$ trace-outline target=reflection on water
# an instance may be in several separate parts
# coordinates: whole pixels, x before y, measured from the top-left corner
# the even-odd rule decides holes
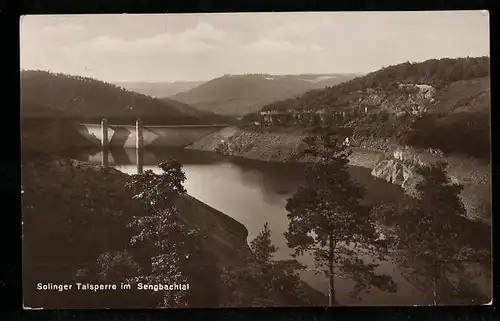
[[[291,251],[287,246],[283,233],[287,230],[288,224],[285,207],[286,199],[292,195],[303,180],[303,176],[300,165],[268,163],[221,156],[213,153],[182,149],[144,150],[137,154],[135,149],[118,149],[103,153],[99,151],[79,151],[72,157],[97,164],[105,162],[121,171],[131,174],[143,169],[150,169],[159,173],[157,165],[162,160],[175,159],[182,163],[187,178],[185,188],[189,194],[235,219],[245,225],[249,233],[248,241],[257,236],[267,221],[272,233],[272,241],[280,248],[276,254],[276,259],[289,259]],[[398,293],[390,294],[373,289],[370,293],[363,295],[360,302],[349,297],[353,281],[337,278],[336,283],[337,299],[344,304],[383,305],[411,305],[424,303],[417,291],[405,281],[392,263],[384,262],[379,269],[382,272],[392,275],[398,284]],[[352,177],[364,185],[368,191],[366,200],[370,202],[388,198],[402,198],[402,192],[399,187],[371,176],[369,170],[351,166],[350,171]],[[310,270],[302,272],[302,278],[312,286],[325,293],[328,291],[328,283],[325,277],[314,272],[314,264],[312,256],[303,256],[298,259],[308,266]],[[137,163],[137,159],[142,160],[143,166]]]

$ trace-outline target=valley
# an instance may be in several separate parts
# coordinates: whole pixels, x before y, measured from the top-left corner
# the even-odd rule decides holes
[[[464,186],[458,198],[465,208],[465,215],[456,219],[455,224],[465,231],[457,244],[461,249],[479,252],[478,258],[464,264],[469,274],[474,270],[480,274],[467,288],[479,287],[472,297],[476,301],[488,296],[490,272],[484,253],[491,251],[491,205],[490,186],[489,139],[483,126],[489,122],[489,75],[483,58],[461,60],[443,60],[393,66],[360,77],[304,75],[301,79],[289,76],[254,75],[221,77],[166,98],[159,99],[92,79],[37,71],[24,71],[22,75],[23,167],[23,186],[27,193],[24,207],[33,227],[28,253],[45,252],[42,242],[59,242],[35,231],[34,225],[45,224],[51,229],[60,224],[67,226],[64,237],[74,228],[78,231],[71,246],[75,251],[97,235],[109,241],[97,242],[95,251],[80,259],[75,257],[70,269],[58,274],[67,278],[82,269],[91,274],[103,267],[94,265],[101,252],[117,254],[108,264],[133,268],[135,261],[119,251],[124,249],[144,266],[148,266],[142,253],[126,245],[131,235],[125,227],[141,209],[126,187],[128,180],[150,170],[157,175],[163,174],[157,165],[174,158],[186,176],[184,184],[186,191],[176,198],[175,205],[188,229],[195,229],[207,237],[197,252],[213,270],[208,271],[214,280],[206,280],[208,287],[225,270],[250,268],[246,260],[253,255],[252,240],[258,239],[265,221],[269,223],[270,241],[279,248],[272,256],[278,262],[292,260],[291,249],[284,236],[287,228],[286,201],[296,193],[304,182],[305,165],[321,163],[321,159],[307,156],[304,140],[307,136],[329,132],[340,138],[352,152],[349,158],[349,175],[367,191],[364,201],[369,208],[380,206],[405,206],[416,201],[419,181],[418,168],[446,161],[449,180]],[[374,290],[361,296],[360,300],[351,298],[350,291],[356,283],[348,279],[337,279],[337,304],[400,305],[431,304],[425,292],[416,288],[398,261],[397,249],[390,258],[380,261],[379,272],[389,274],[399,287],[396,293]],[[279,292],[271,300],[288,304],[326,305],[328,284],[324,276],[316,275],[312,256],[305,255],[298,261],[306,266],[295,277],[304,296],[298,301]],[[165,130],[165,141],[177,141],[175,148],[159,144],[136,151],[132,125],[140,118],[148,129],[141,139],[161,142],[153,127],[211,126],[218,123],[224,126],[186,138],[180,130]],[[127,143],[101,150],[100,121],[104,116],[110,123],[110,139]],[[257,297],[261,290],[255,282],[250,282],[246,295]],[[33,264],[62,264],[56,259],[44,261],[33,253]],[[55,217],[36,216],[50,208],[61,210]],[[344,116],[341,120],[314,115],[341,112]],[[120,228],[108,237],[100,225]],[[196,299],[217,306],[224,303],[209,301],[205,293]],[[221,287],[218,299],[223,300],[229,288]],[[89,135],[78,129],[85,121]],[[45,277],[57,275],[56,269],[49,269]],[[74,304],[59,297],[52,302]],[[113,124],[129,128],[124,134]],[[89,224],[93,227],[88,233],[81,229]],[[461,297],[457,302],[463,304],[471,298]],[[44,300],[33,293],[32,300]],[[200,269],[189,275],[200,275]],[[263,78],[268,84],[260,85]]]

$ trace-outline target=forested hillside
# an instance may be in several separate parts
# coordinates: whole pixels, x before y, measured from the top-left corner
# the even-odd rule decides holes
[[[83,137],[76,129],[74,125],[62,111],[32,102],[25,102],[23,105],[23,116],[21,119],[21,151],[23,157],[30,157],[33,153],[58,154],[68,149],[88,145],[88,138]]]
[[[479,58],[462,58],[454,59],[448,58],[428,60],[420,63],[412,63],[408,62],[401,64],[389,66],[368,74],[328,88],[309,91],[297,99],[291,99],[274,102],[263,107],[262,110],[287,109],[311,109],[343,107],[351,105],[362,95],[374,90],[382,90],[394,93],[399,93],[403,92],[398,84],[414,84],[429,85],[439,91],[453,82],[488,77],[489,75],[489,58],[484,56]]]
[[[298,98],[278,101],[266,106],[261,110],[295,110],[310,109],[343,110],[348,111],[357,107],[366,107],[371,111],[350,121],[343,127],[349,127],[357,138],[394,139],[400,143],[420,147],[438,148],[446,152],[458,152],[489,160],[490,130],[490,98],[489,57],[478,58],[434,59],[419,63],[405,63],[388,67],[330,88],[310,91]],[[257,115],[249,115],[247,119],[254,119]]]
[[[206,110],[202,110],[187,104],[168,98],[161,98],[160,100],[165,103],[177,108],[182,111],[187,115],[195,117],[209,117],[211,120],[220,122],[221,123],[231,123],[234,119],[233,117],[216,114]]]
[[[30,70],[21,72],[21,111],[23,117],[50,117],[32,108],[28,109],[23,107],[29,104],[48,107],[63,112],[65,116],[76,121],[98,121],[103,117],[107,117],[110,122],[133,123],[138,118],[149,124],[199,124],[219,122],[221,117],[206,115],[202,118],[186,113],[178,107],[151,97],[126,90],[115,85],[90,78]]]
[[[178,93],[186,91],[191,89],[202,84],[202,81],[177,81],[175,82],[120,82],[115,84],[119,86],[138,93],[158,98],[166,97],[174,95]]]
[[[257,111],[263,106],[274,101],[300,95],[314,88],[323,88],[337,84],[352,79],[356,75],[344,74],[322,75],[280,75],[258,74],[249,74],[245,75],[227,75],[212,80],[185,92],[169,97],[175,100],[192,105],[200,109],[226,115],[241,116],[245,114]]]

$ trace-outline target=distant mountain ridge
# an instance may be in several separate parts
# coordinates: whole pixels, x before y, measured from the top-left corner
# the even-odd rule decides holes
[[[25,70],[21,72],[21,116],[30,118],[39,117],[52,117],[50,113],[45,116],[44,112],[51,110],[61,111],[64,117],[80,121],[99,121],[103,117],[107,117],[110,122],[129,123],[134,123],[137,118],[141,118],[145,123],[162,125],[185,124],[202,124],[219,123],[223,120],[221,116],[207,113],[202,117],[193,113],[191,108],[184,109],[180,104],[164,101],[124,89],[112,84],[86,77],[72,76],[59,73],[57,74],[44,71]],[[42,112],[32,106],[43,106],[46,110]]]
[[[174,95],[168,98],[175,100],[191,105],[201,110],[209,111],[223,115],[240,116],[257,111],[263,106],[277,100],[289,98],[302,94],[313,89],[323,88],[341,83],[349,80],[355,78],[358,74],[311,74],[289,75],[254,74],[232,75],[227,74],[221,77],[213,79],[187,91]]]
[[[161,98],[171,96],[181,92],[187,91],[204,83],[204,81],[175,81],[173,82],[116,82],[115,84],[128,90],[156,98]]]

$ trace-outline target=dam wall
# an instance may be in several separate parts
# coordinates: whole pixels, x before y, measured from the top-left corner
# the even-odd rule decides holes
[[[166,126],[141,126],[140,128],[136,125],[118,125],[96,124],[78,124],[77,129],[80,134],[88,139],[90,148],[92,146],[99,147],[99,141],[102,146],[116,148],[133,148],[137,146],[137,133],[138,127],[140,134],[142,131],[142,147],[184,147],[193,143],[201,138],[228,126],[224,124],[206,125],[188,125]]]

